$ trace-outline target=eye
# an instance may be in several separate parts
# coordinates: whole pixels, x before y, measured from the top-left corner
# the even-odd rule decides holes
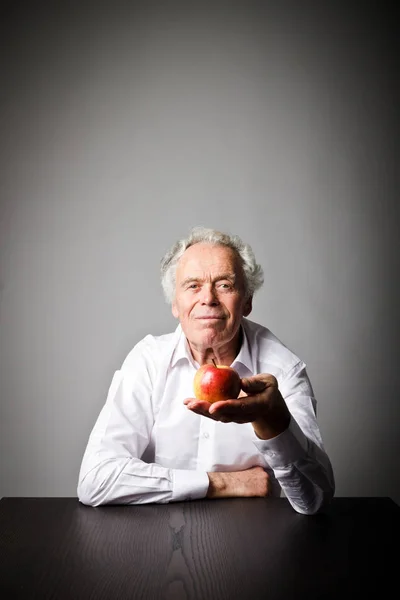
[[[219,287],[225,289],[231,289],[231,284],[225,282],[220,284],[219,283]]]
[[[195,289],[199,286],[197,285],[199,284],[193,283],[189,285],[188,288],[189,289]]]

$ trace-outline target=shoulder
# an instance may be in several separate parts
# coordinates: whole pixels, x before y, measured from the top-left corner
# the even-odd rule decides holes
[[[259,372],[272,372],[278,377],[284,377],[297,366],[306,366],[297,355],[270,330],[266,327],[247,319],[243,319],[243,323],[253,358],[257,363]]]
[[[157,368],[162,361],[171,356],[177,342],[178,336],[176,331],[171,333],[160,335],[156,335],[148,334],[137,343],[130,351],[125,358],[121,367],[121,371],[129,372],[137,368],[138,364],[145,365],[149,368]]]

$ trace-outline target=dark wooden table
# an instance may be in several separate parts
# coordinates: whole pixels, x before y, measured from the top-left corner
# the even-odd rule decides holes
[[[142,599],[255,600],[328,599],[386,597],[392,585],[398,594],[400,507],[388,498],[336,498],[330,508],[316,516],[303,516],[293,511],[286,499],[253,499],[205,500],[164,505],[120,506],[92,508],[83,506],[75,498],[3,498],[0,502],[0,598],[95,600]]]

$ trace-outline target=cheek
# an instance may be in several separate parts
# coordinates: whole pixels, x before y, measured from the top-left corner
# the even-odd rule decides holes
[[[190,300],[186,299],[186,301],[182,302],[180,306],[180,313],[181,317],[186,318],[190,315],[192,310],[194,306],[194,303]]]
[[[191,303],[186,306],[185,315],[185,316],[190,317],[194,308],[195,308],[195,304],[193,303]]]
[[[241,299],[234,299],[227,307],[230,313],[230,319],[236,321],[240,320],[242,316],[244,311],[244,307],[243,303]]]
[[[175,299],[174,306],[175,304],[176,316],[174,312],[173,315],[178,317],[182,320],[186,320],[191,318],[192,311],[195,311],[198,301],[195,297],[191,296],[189,297]]]

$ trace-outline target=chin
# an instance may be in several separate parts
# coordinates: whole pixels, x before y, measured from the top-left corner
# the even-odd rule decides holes
[[[205,349],[211,348],[218,345],[228,342],[229,338],[227,335],[222,332],[211,331],[207,333],[205,331],[202,336],[201,334],[197,336],[197,344]]]

